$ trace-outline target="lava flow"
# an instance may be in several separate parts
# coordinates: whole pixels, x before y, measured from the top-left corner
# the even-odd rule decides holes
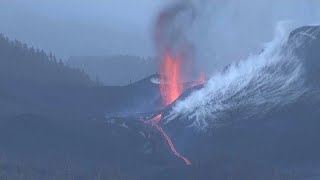
[[[201,85],[205,82],[205,78],[204,73],[201,73],[199,80],[186,87],[184,87],[182,80],[181,65],[181,59],[176,57],[167,52],[162,60],[161,68],[160,69],[162,76],[160,79],[160,90],[164,106],[168,106],[173,102],[182,94],[185,89],[184,88],[189,88],[195,86]],[[161,113],[156,116],[144,122],[150,124],[161,133],[161,134],[165,139],[174,155],[182,159],[188,165],[192,165],[189,159],[181,155],[176,149],[171,139],[159,124],[162,118],[162,114]]]
[[[162,114],[158,114],[158,115],[151,119],[144,122],[150,124],[158,130],[166,140],[166,141],[170,147],[170,148],[174,155],[182,159],[186,164],[187,165],[191,165],[191,163],[189,159],[183,156],[176,150],[174,145],[171,139],[170,138],[160,125],[158,125],[158,124],[162,117]]]

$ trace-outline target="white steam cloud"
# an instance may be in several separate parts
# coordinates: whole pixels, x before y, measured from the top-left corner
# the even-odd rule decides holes
[[[228,116],[237,109],[241,109],[241,117],[236,118],[243,118],[262,115],[272,109],[292,102],[296,100],[308,90],[304,83],[304,69],[300,60],[294,55],[293,50],[303,42],[299,39],[295,39],[295,43],[287,45],[287,38],[291,28],[284,26],[288,23],[281,23],[277,28],[274,40],[266,44],[263,52],[256,55],[251,55],[246,59],[233,64],[226,70],[212,77],[203,89],[195,92],[184,100],[177,103],[170,114],[166,117],[167,123],[178,117],[183,120],[190,121],[191,126],[203,130],[209,127],[219,126],[227,123],[223,117]]]
[[[181,0],[186,4],[192,4],[194,17],[193,23],[188,27],[184,27],[185,34],[188,34],[189,41],[193,43],[194,53],[196,65],[198,70],[204,70],[208,75],[213,74],[232,62],[248,57],[251,53],[255,53],[261,50],[263,43],[272,40],[273,36],[273,32],[278,22],[285,21],[293,21],[296,25],[291,29],[308,24],[314,24],[320,21],[320,1],[316,0],[239,0]]]
[[[194,57],[198,69],[203,70],[212,77],[204,88],[192,94],[184,100],[177,103],[170,114],[166,117],[167,123],[174,119],[182,119],[189,121],[191,125],[200,129],[206,129],[210,126],[214,126],[228,122],[221,122],[222,116],[237,108],[243,109],[242,116],[253,116],[267,112],[274,108],[294,101],[305,93],[307,89],[304,85],[303,70],[302,63],[294,55],[289,47],[284,48],[289,32],[300,26],[317,24],[320,20],[320,1],[316,0],[240,0],[191,0],[178,2],[192,4],[193,10],[193,23],[185,29],[189,42],[193,42],[194,52]],[[290,22],[290,26],[279,26],[280,22]],[[226,65],[230,65],[226,71],[221,72]],[[297,38],[295,46],[300,43]],[[275,39],[266,44],[270,39]],[[263,48],[263,52],[259,53]]]

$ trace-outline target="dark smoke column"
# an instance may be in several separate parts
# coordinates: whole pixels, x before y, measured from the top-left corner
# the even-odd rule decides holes
[[[154,36],[157,55],[161,62],[160,69],[160,74],[162,74],[160,89],[164,105],[168,105],[178,98],[181,93],[187,88],[183,86],[183,82],[193,80],[200,75],[201,82],[203,82],[203,73],[196,72],[194,68],[194,54],[195,48],[191,36],[191,29],[196,17],[196,12],[192,1],[182,0],[174,3],[162,10],[157,17],[155,25],[155,32]]]
[[[190,31],[193,23],[195,19],[196,13],[191,1],[185,0],[177,1],[162,10],[159,14],[156,19],[154,33],[154,37],[157,56],[160,60],[163,60],[165,55],[169,53],[174,57],[178,57],[182,62],[182,74],[182,78],[186,79],[190,78],[188,76],[192,71],[192,61],[194,61],[194,45],[190,37]]]

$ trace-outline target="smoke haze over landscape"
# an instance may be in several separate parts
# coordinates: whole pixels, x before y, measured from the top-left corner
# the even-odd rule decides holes
[[[212,179],[223,180],[285,180],[320,179],[320,120],[320,0],[107,0],[0,0],[0,180],[32,179],[51,180],[83,179],[142,180],[187,180],[191,179],[208,180]]]
[[[263,48],[264,43],[272,40],[274,30],[280,21],[292,21],[291,30],[300,26],[317,23],[320,16],[318,9],[320,8],[320,2],[313,0],[302,1],[300,0],[286,0],[282,1],[266,0],[259,1],[245,0],[241,1],[231,0],[224,1],[204,0],[200,1],[194,0],[189,1],[174,1],[183,4],[191,4],[194,11],[193,16],[193,23],[184,29],[188,35],[189,39],[193,42],[195,51],[195,58],[201,68],[205,68],[207,73],[213,73],[227,65],[231,62],[238,61],[248,56],[252,53],[258,52]]]
[[[150,56],[153,51],[153,46],[151,40],[151,32],[150,27],[152,23],[152,19],[159,7],[164,2],[156,1],[143,0],[136,2],[125,0],[110,0],[106,1],[98,0],[90,1],[92,0],[66,0],[50,0],[46,1],[36,0],[30,0],[26,1],[22,0],[5,1],[1,1],[0,14],[0,30],[10,37],[18,39],[53,52],[61,57],[78,56],[83,56],[87,55],[96,56],[101,56],[119,54],[126,54],[142,56]],[[139,46],[135,45],[139,42]]]
[[[0,27],[3,33],[12,38],[16,38],[35,46],[50,51],[65,59],[71,56],[109,56],[119,54],[131,55],[143,57],[156,57],[153,39],[153,28],[156,15],[163,7],[168,7],[171,3],[190,4],[194,10],[194,20],[190,26],[185,26],[185,30],[193,44],[194,58],[197,63],[195,65],[197,69],[202,69],[208,74],[214,73],[230,63],[245,58],[251,53],[260,51],[264,43],[272,40],[273,31],[278,21],[295,21],[296,27],[307,24],[316,23],[320,16],[319,10],[320,2],[315,0],[308,0],[304,1],[298,0],[271,1],[267,0],[257,1],[248,0],[238,1],[233,0],[221,1],[214,0],[166,1],[152,1],[146,0],[135,2],[126,0],[118,1],[90,1],[86,0],[76,1],[45,1],[33,0],[29,1],[15,0],[13,1],[4,1],[0,13]]]
[[[17,38],[53,52],[64,57],[84,55],[104,55],[124,53],[128,53],[132,55],[149,56],[153,55],[152,33],[153,19],[162,7],[172,3],[172,1],[155,1],[145,0],[134,2],[128,0],[94,1],[82,0],[78,1],[70,0],[64,1],[60,0],[52,1],[31,0],[27,1],[17,0],[10,1],[4,0],[1,7],[1,21],[0,25],[2,32],[13,38]],[[314,23],[320,16],[318,11],[320,4],[317,0],[298,0],[270,1],[266,0],[258,1],[247,0],[239,1],[229,0],[225,1],[209,0],[192,1],[198,11],[198,17],[193,29],[194,33],[201,38],[196,40],[204,47],[200,54],[211,57],[215,50],[218,45],[223,49],[228,46],[229,54],[235,54],[246,55],[250,49],[263,42],[270,41],[275,24],[280,20],[292,20],[301,23]],[[239,42],[245,47],[241,49],[235,48]],[[134,46],[139,43],[139,47]]]

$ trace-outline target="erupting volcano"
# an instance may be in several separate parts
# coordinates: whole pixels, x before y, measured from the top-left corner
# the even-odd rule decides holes
[[[181,66],[182,60],[178,57],[174,57],[171,53],[166,53],[162,61],[160,70],[162,75],[160,82],[160,90],[163,102],[166,107],[176,100],[183,92],[187,88],[203,84],[205,81],[205,77],[204,73],[200,73],[200,77],[198,81],[194,82],[187,86],[184,85],[182,78],[181,70]],[[162,118],[162,114],[161,113],[144,122],[151,125],[152,125],[165,139],[171,150],[174,155],[182,159],[187,165],[192,165],[189,159],[181,155],[176,149],[173,142],[167,134],[159,124]]]
[[[194,20],[194,10],[192,4],[182,2],[174,3],[169,7],[162,10],[156,20],[155,27],[155,45],[160,62],[160,91],[162,102],[164,108],[172,104],[186,89],[203,84],[205,80],[204,73],[200,73],[200,77],[198,81],[194,81],[195,70],[193,61],[194,59],[194,55],[193,42],[189,40],[186,32],[189,26]],[[151,118],[143,122],[151,125],[162,135],[166,142],[170,147],[170,149],[174,155],[182,159],[187,165],[191,165],[191,162],[177,151],[172,141],[163,128],[158,123],[164,118],[162,112],[156,114]],[[181,14],[185,14],[182,17]]]

